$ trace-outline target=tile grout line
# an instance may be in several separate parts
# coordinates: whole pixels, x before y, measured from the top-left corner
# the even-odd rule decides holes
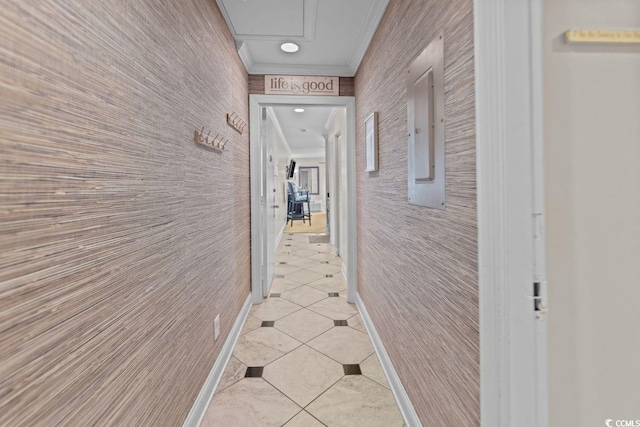
[[[323,331],[303,341],[278,328],[277,322],[295,314],[307,310],[309,313],[317,315],[332,322],[336,319],[310,309],[310,307],[335,297],[329,296],[330,292],[320,289],[314,287],[312,283],[331,278],[327,277],[328,273],[323,274],[309,269],[324,265],[335,265],[328,261],[312,260],[317,264],[304,268],[292,265],[296,270],[283,275],[282,279],[299,285],[286,291],[272,292],[281,294],[279,298],[297,307],[294,311],[283,316],[269,320],[275,322],[273,326],[278,332],[298,343],[295,347],[288,351],[283,353],[279,356],[262,366],[263,370],[277,361],[290,354],[301,349],[303,346],[337,364],[342,368],[343,374],[334,382],[327,387],[307,404],[303,406],[294,401],[289,395],[264,378],[264,371],[260,378],[271,387],[294,404],[299,410],[290,418],[280,425],[283,427],[292,420],[304,412],[322,425],[326,427],[326,424],[308,411],[307,408],[328,392],[347,376],[344,372],[344,364],[321,351],[310,346],[309,343],[315,340],[323,335],[329,333],[332,329],[340,327],[334,325]],[[308,305],[303,305],[288,299],[281,295],[297,290],[301,291],[303,286],[310,290],[321,292],[328,295]],[[377,353],[373,345],[372,338],[368,333],[357,329],[347,322],[357,316],[363,316],[355,304],[350,304],[343,298],[339,297],[342,301],[355,308],[355,312],[343,317],[347,323],[345,326],[349,327],[351,331],[355,331],[367,336],[368,341],[373,348],[372,352],[367,354],[358,365],[359,366]],[[299,274],[311,273],[319,275],[322,274],[326,277],[322,277],[307,283],[300,283],[287,277],[288,275]],[[318,253],[303,257],[295,254],[287,253],[287,257],[297,257],[310,260],[310,257],[322,254],[323,255],[334,256],[328,252],[322,252],[318,251]],[[294,240],[283,240],[291,243],[294,252],[298,250],[304,250],[304,244],[299,244]],[[377,381],[361,372],[359,376],[361,376],[381,387],[389,389]],[[231,357],[235,358],[243,365],[249,366],[235,355],[235,345]],[[248,312],[248,316],[252,316],[261,322],[265,322],[260,318]],[[227,388],[242,381],[247,378],[241,378],[230,385]],[[330,277],[339,282],[346,282],[339,277]],[[345,289],[330,293],[342,293],[346,288],[347,284],[344,283]],[[341,340],[330,340],[335,344],[340,344]],[[249,333],[261,328],[261,326],[251,331],[246,331]],[[272,298],[266,297],[265,302]],[[376,355],[376,362],[380,362]],[[317,322],[310,322],[311,325]],[[287,262],[285,257],[283,262]],[[279,349],[274,347],[275,351]],[[276,297],[271,300],[275,301]],[[328,309],[332,308],[331,305]],[[223,393],[225,390],[221,390]]]

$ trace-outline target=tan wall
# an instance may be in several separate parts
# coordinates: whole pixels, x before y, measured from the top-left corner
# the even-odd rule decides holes
[[[640,195],[640,47],[596,46],[571,46],[563,43],[562,34],[566,29],[640,29],[640,3],[636,0],[583,1],[573,0],[545,0],[544,5],[544,29],[545,163],[549,300],[549,348],[550,418],[552,427],[603,425],[605,419],[640,419],[638,384],[640,377],[638,326],[640,322]]]
[[[479,426],[479,324],[477,254],[473,41],[473,9],[471,0],[434,0],[416,1],[392,0],[356,76],[357,161],[358,289],[424,426]],[[406,74],[410,63],[441,30],[444,34],[445,56],[446,175],[447,209],[442,211],[407,204],[407,147]],[[379,112],[379,172],[368,174],[364,171],[363,121],[373,111]]]
[[[226,126],[225,113],[234,112],[247,119],[248,78],[237,56],[232,38],[213,0],[138,2],[43,0],[39,1],[5,0],[0,8],[0,276],[0,426],[68,425],[181,426],[250,290],[249,214],[249,194],[248,139]],[[229,137],[228,151],[221,155],[201,148],[193,143],[194,129],[204,127]],[[214,315],[221,314],[222,337],[213,343]]]

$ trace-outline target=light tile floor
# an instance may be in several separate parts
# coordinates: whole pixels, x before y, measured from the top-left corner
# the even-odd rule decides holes
[[[232,356],[201,425],[205,427],[277,427],[354,426],[383,427],[403,426],[403,421],[364,326],[355,306],[346,302],[346,283],[342,275],[340,258],[333,256],[334,248],[328,244],[309,243],[309,235],[285,234],[276,252],[276,276],[268,298],[261,304],[252,307]]]

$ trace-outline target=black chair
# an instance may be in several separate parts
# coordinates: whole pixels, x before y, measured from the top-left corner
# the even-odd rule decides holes
[[[309,221],[309,225],[311,225],[311,220],[310,199],[308,191],[300,189],[292,182],[288,181],[288,185],[287,224],[290,220],[293,227],[293,220],[302,220],[305,224],[307,218]]]

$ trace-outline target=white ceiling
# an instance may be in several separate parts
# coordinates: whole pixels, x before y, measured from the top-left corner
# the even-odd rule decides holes
[[[250,74],[276,74],[354,76],[361,61],[390,0],[216,0],[235,39],[240,56]],[[280,51],[280,45],[287,41],[292,41],[300,45],[300,51],[291,54]]]
[[[283,135],[292,153],[294,159],[298,158],[325,157],[324,135],[328,132],[325,127],[335,107],[302,106],[306,110],[302,113],[293,112],[295,107],[272,107]],[[301,129],[305,129],[304,133]]]

